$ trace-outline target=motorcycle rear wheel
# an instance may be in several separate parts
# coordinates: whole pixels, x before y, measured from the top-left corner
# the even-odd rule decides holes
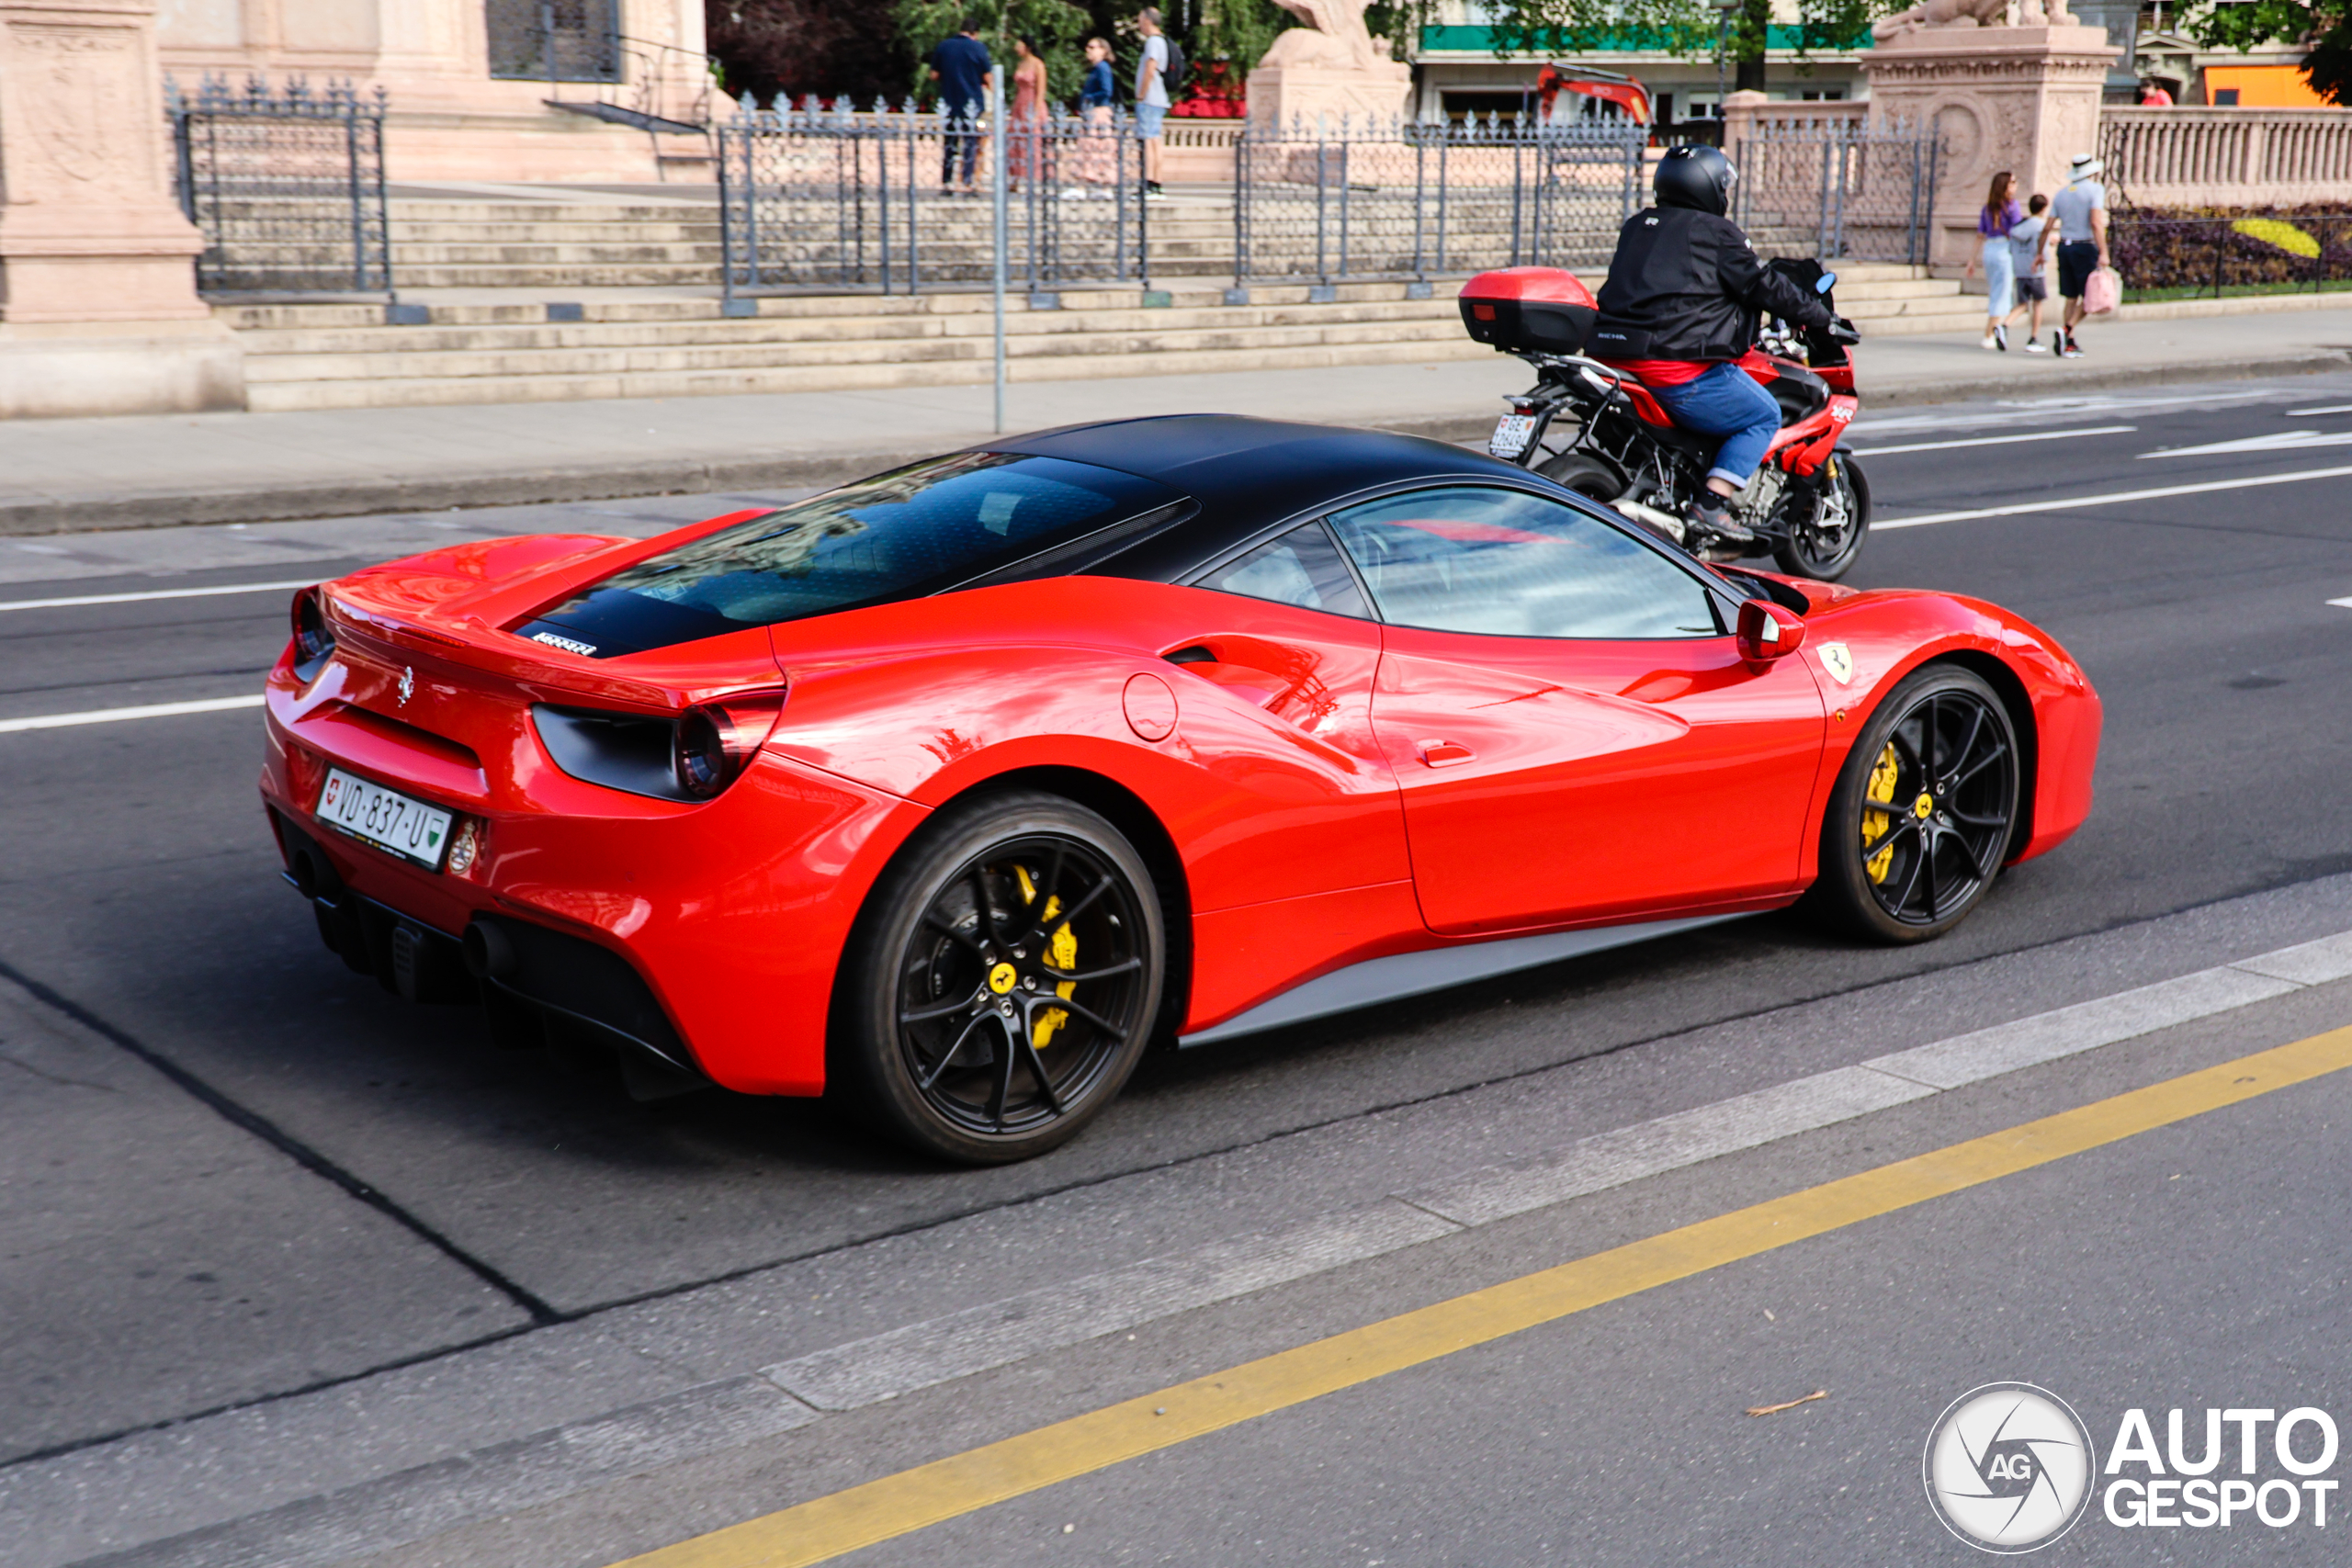
[[[1871,492],[1866,476],[1849,450],[1839,449],[1825,466],[1819,479],[1819,503],[1809,519],[1791,519],[1782,537],[1773,547],[1774,561],[1791,576],[1824,581],[1837,581],[1851,569],[1862,547],[1869,528],[1871,508]]]
[[[1626,479],[1606,462],[1583,453],[1568,452],[1546,459],[1539,468],[1539,473],[1577,494],[1605,504],[1617,499],[1625,492]]]

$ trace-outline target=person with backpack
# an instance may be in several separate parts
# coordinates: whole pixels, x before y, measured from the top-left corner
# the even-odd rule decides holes
[[[1155,6],[1144,6],[1136,16],[1136,30],[1144,41],[1135,83],[1136,133],[1139,141],[1146,198],[1163,197],[1160,177],[1162,155],[1162,122],[1185,74],[1185,62],[1180,45],[1163,31],[1161,12]]]

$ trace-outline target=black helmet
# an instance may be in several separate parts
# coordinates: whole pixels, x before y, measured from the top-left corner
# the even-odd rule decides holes
[[[1732,186],[1737,176],[1732,162],[1718,149],[1707,145],[1689,144],[1669,148],[1659,162],[1654,178],[1654,189],[1658,206],[1689,209],[1725,217]]]

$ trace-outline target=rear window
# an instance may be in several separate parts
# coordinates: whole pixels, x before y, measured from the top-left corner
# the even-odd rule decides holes
[[[1176,492],[1136,476],[1053,457],[967,452],[933,459],[798,502],[639,561],[515,629],[522,635],[597,657],[609,657],[945,591],[1176,502]]]

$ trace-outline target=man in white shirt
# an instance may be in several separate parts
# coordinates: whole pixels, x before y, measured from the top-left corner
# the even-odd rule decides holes
[[[2104,165],[2094,154],[2080,154],[2073,158],[2068,184],[2052,198],[2049,223],[2042,237],[2045,247],[2055,242],[2060,289],[2064,299],[2064,330],[2059,343],[2062,356],[2079,359],[2083,354],[2075,340],[2075,329],[2086,316],[2083,296],[2092,271],[2110,265],[2106,190],[2097,178]]]
[[[1162,30],[1160,11],[1152,6],[1141,8],[1136,18],[1137,32],[1144,40],[1135,83],[1136,132],[1140,144],[1146,197],[1161,196],[1162,123],[1170,104],[1166,82],[1168,43]]]

